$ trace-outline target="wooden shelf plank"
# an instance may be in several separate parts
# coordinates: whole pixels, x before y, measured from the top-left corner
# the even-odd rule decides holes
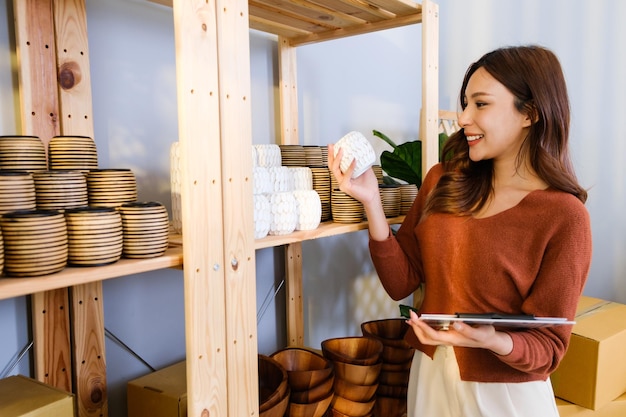
[[[315,230],[296,231],[288,235],[276,236],[269,236],[255,240],[255,250],[280,246],[305,241],[364,230],[368,228],[368,222],[364,221],[359,223],[338,223],[329,221],[321,223]],[[397,217],[388,218],[387,221],[390,225],[401,224],[406,216],[402,215]],[[170,235],[170,242],[173,244],[182,244],[182,235],[175,235]]]
[[[149,259],[122,259],[115,263],[110,265],[94,267],[68,267],[58,273],[40,277],[24,278],[0,277],[0,299],[6,299],[14,297],[28,295],[33,293],[67,287],[139,273],[174,267],[180,267],[182,263],[182,248],[178,246],[169,248],[163,256]]]
[[[368,221],[364,221],[359,223],[345,223],[327,222],[321,223],[319,227],[313,230],[296,231],[288,235],[280,236],[269,236],[255,241],[255,249],[260,249],[278,246],[310,240],[358,231],[368,229]],[[387,220],[389,224],[398,224],[402,222],[405,216],[398,216],[400,217],[388,218]]]

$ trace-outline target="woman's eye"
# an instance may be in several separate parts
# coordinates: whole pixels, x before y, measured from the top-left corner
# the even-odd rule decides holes
[[[479,108],[484,106],[488,104],[487,103],[481,102],[476,102],[476,107],[478,107]]]

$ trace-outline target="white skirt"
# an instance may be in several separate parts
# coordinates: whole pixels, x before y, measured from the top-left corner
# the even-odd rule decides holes
[[[419,351],[415,352],[410,373],[407,404],[408,417],[559,417],[550,380],[519,383],[491,383],[464,381],[460,379],[459,370],[453,347],[449,346],[438,346],[433,359]]]

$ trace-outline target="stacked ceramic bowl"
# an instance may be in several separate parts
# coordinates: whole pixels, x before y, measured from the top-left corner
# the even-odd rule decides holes
[[[0,136],[0,169],[5,170],[19,170],[31,172],[39,171],[47,169],[47,163],[44,143],[36,136]]]
[[[374,172],[377,179],[379,185],[384,184],[384,176],[382,167],[379,165],[373,165],[372,168],[373,172]]]
[[[325,166],[314,166],[316,167],[311,167],[313,188],[319,195],[321,203],[321,221],[327,221],[331,219],[331,175],[329,169]]]
[[[401,203],[401,192],[399,187],[395,185],[379,185],[380,196],[384,212],[386,217],[396,217],[400,215]]]
[[[0,171],[0,215],[9,212],[19,210],[32,210],[36,208],[36,192],[33,177],[31,173],[24,171]]]
[[[67,264],[68,254],[67,228],[64,216],[61,212],[54,211],[26,210],[7,213],[0,218],[0,227],[2,231],[4,250],[4,271],[7,276],[21,277],[45,275],[55,273],[65,268]]]
[[[289,405],[290,393],[287,374],[286,370],[275,360],[267,356],[258,354],[258,376],[259,398],[259,415],[262,417],[283,417]]]
[[[123,244],[122,223],[120,215],[115,208],[101,207],[82,207],[65,210],[68,236],[68,263],[77,266],[96,266],[109,264],[117,261],[121,258]]]
[[[137,201],[137,186],[134,174],[130,169],[96,169],[90,170],[87,174],[87,183],[89,206],[110,207],[118,207],[125,203]]]
[[[375,338],[383,344],[382,359],[382,365],[377,392],[376,414],[392,417],[401,417],[407,410],[407,393],[410,369],[414,353],[414,349],[404,340],[405,333],[409,330],[409,326],[404,319],[385,319],[366,322],[360,325],[364,336]]]
[[[401,205],[400,214],[407,214],[412,206],[414,201],[417,196],[418,190],[417,186],[414,184],[404,184],[400,186],[401,200]]]
[[[281,152],[281,164],[284,166],[295,167],[299,167],[306,166],[306,155],[304,147],[301,145],[279,145]]]
[[[332,362],[318,353],[303,348],[289,347],[272,354],[271,358],[277,361],[287,372],[290,391],[289,411],[288,415],[299,415],[322,416],[328,409],[333,397],[333,389],[334,375]]]
[[[42,171],[33,173],[34,182],[36,194],[36,204],[38,209],[45,210],[64,210],[70,208],[80,207],[88,205],[88,196],[86,179],[83,173],[79,171]]]
[[[315,166],[323,166],[324,162],[322,146],[312,145],[304,146],[306,166],[310,167]]]
[[[339,223],[358,223],[364,220],[365,214],[363,204],[339,189],[333,189],[331,197],[331,212],[333,221]]]
[[[324,356],[333,362],[335,373],[334,390],[335,394],[331,403],[331,416],[340,417],[348,416],[353,417],[361,417],[372,416],[376,400],[376,391],[378,387],[379,377],[382,366],[381,358],[383,349],[382,343],[377,339],[365,336],[359,337],[330,338],[322,342],[322,351]]]
[[[4,268],[4,246],[3,239],[1,231],[1,227],[0,229],[0,275],[2,275]]]
[[[56,136],[50,139],[48,146],[48,155],[49,169],[54,170],[75,170],[85,172],[98,168],[98,160],[97,149],[94,141],[91,137],[83,136]]]
[[[136,202],[123,204],[118,209],[122,218],[123,238],[123,256],[127,258],[148,258],[157,257],[163,255],[167,249],[169,244],[169,220],[166,208],[160,202]]]

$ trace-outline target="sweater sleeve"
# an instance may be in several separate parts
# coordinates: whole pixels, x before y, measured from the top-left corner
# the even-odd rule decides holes
[[[541,264],[541,268],[530,293],[526,298],[522,307],[524,311],[532,311],[538,316],[565,317],[573,321],[575,315],[577,304],[584,287],[590,267],[592,247],[592,241],[589,214],[582,203],[573,196],[568,196],[570,202],[557,213],[550,213],[550,220],[555,226],[546,244],[546,248]],[[500,360],[521,371],[532,373],[548,374],[556,370],[568,347],[572,329],[571,325],[566,325],[520,331],[508,331],[513,340],[513,350],[509,355],[499,356]]]
[[[369,244],[370,254],[374,265],[383,286],[392,299],[399,300],[408,296],[416,290],[422,281],[422,265],[420,249],[415,230],[420,220],[423,207],[429,192],[434,188],[443,171],[441,164],[437,164],[427,174],[419,191],[415,201],[406,216],[396,236],[390,235],[386,240],[378,241],[370,239]]]

